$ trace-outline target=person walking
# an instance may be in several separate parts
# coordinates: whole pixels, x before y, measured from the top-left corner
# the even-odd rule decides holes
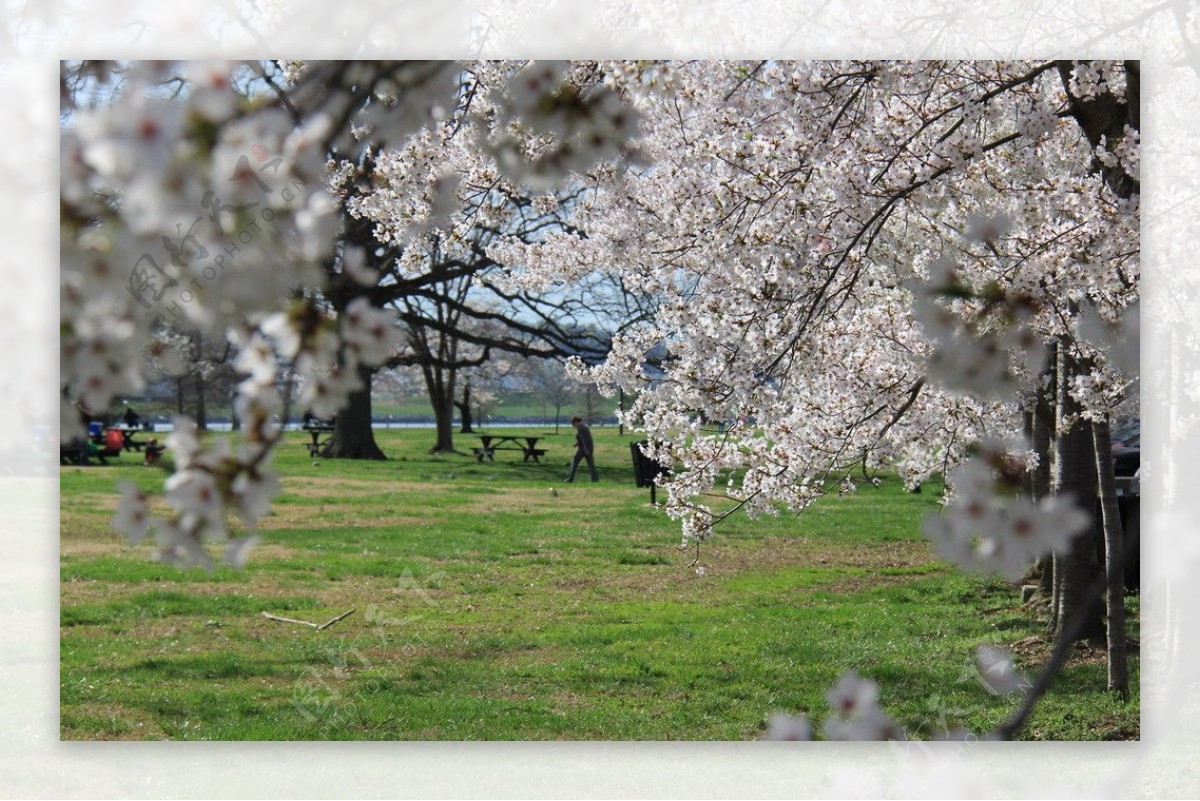
[[[581,417],[576,416],[571,419],[571,424],[576,430],[576,450],[571,464],[570,471],[563,482],[568,483],[573,482],[579,464],[582,460],[586,459],[590,471],[591,479],[594,483],[599,480],[597,469],[594,460],[594,446],[592,437],[589,427],[583,421]]]

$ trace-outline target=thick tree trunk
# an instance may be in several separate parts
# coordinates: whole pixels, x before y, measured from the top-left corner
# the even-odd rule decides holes
[[[453,438],[453,428],[455,371],[443,368],[436,368],[429,366],[423,366],[423,373],[435,420],[436,442],[430,449],[430,453],[450,453],[454,451]]]
[[[358,370],[364,388],[351,394],[347,406],[338,412],[334,424],[334,431],[329,442],[320,453],[325,458],[333,458],[367,460],[386,460],[386,456],[379,448],[373,437],[370,387],[376,369],[359,365]]]
[[[1080,364],[1061,346],[1058,355],[1057,407],[1055,446],[1055,494],[1068,497],[1087,513],[1094,515],[1097,495],[1095,461],[1090,422],[1078,417],[1079,407],[1067,391],[1071,377],[1080,372]],[[1097,550],[1097,538],[1094,526],[1074,539],[1068,551],[1054,556],[1054,590],[1051,632],[1057,638],[1072,630],[1076,639],[1100,640],[1104,635],[1104,625],[1099,605],[1089,603],[1089,595],[1095,591],[1098,577],[1102,575]],[[1076,622],[1081,615],[1086,615],[1088,619]]]
[[[1105,555],[1108,663],[1108,689],[1116,692],[1123,701],[1129,700],[1128,658],[1126,646],[1124,592],[1124,551],[1123,534],[1116,496],[1116,485],[1112,461],[1109,423],[1105,420],[1092,425],[1100,504],[1105,544]]]
[[[449,453],[454,451],[453,438],[453,399],[440,400],[432,397],[436,432],[436,442],[430,450],[431,453]]]

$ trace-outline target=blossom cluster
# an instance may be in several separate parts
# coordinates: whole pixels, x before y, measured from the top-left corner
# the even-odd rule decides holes
[[[823,728],[824,739],[834,741],[866,741],[907,740],[904,730],[882,710],[878,703],[879,689],[875,682],[860,677],[852,672],[846,672],[825,695],[832,713],[825,721]],[[771,717],[764,740],[815,740],[811,722],[805,715],[792,715],[780,712]]]
[[[947,477],[953,493],[945,512],[928,514],[922,524],[923,531],[934,543],[940,555],[969,571],[1000,574],[1010,579],[1018,579],[1035,561],[1051,553],[1064,552],[1072,540],[1090,525],[1092,519],[1063,495],[1050,496],[1037,501],[1014,494],[1024,467],[1018,464],[1008,448],[1000,443],[984,443],[979,454],[965,461]]]
[[[623,102],[616,91],[600,82],[589,87],[587,79],[565,61],[536,61],[525,66],[510,77],[505,88],[504,114],[498,127],[502,133],[492,145],[498,164],[511,178],[544,186],[555,186],[571,174],[584,172],[598,162],[630,154],[629,143],[638,133],[638,114]]]

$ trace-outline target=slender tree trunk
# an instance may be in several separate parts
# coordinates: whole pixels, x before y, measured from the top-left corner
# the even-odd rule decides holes
[[[241,422],[240,417],[237,412],[236,398],[237,398],[236,384],[231,384],[231,388],[227,396],[230,409],[231,419],[231,430],[236,432],[241,430]]]
[[[195,377],[196,412],[195,421],[198,429],[203,430],[207,430],[207,413],[206,404],[207,382],[198,370]]]
[[[622,414],[619,423],[619,435],[623,437],[625,433],[624,428],[624,422],[623,413],[625,409],[625,398],[623,388],[619,388],[619,409]]]
[[[1050,495],[1052,489],[1053,469],[1055,410],[1056,347],[1052,344],[1047,347],[1049,368],[1043,375],[1038,385],[1033,404],[1030,436],[1031,444],[1038,456],[1038,465],[1030,475],[1030,495],[1035,500],[1040,500]],[[1048,556],[1039,561],[1039,580],[1038,595],[1047,599],[1053,598],[1053,559]]]
[[[1112,461],[1109,423],[1106,419],[1092,426],[1097,476],[1105,545],[1105,556],[1108,664],[1108,689],[1116,692],[1123,701],[1129,700],[1128,663],[1125,630],[1124,581],[1124,551],[1123,534],[1116,496],[1116,486]]]
[[[289,370],[283,377],[280,383],[280,394],[284,416],[282,422],[285,427],[294,412],[293,406],[294,396],[294,382],[292,374]]]
[[[459,433],[474,433],[471,408],[470,391],[470,383],[468,378],[464,385],[463,396],[461,401],[455,403],[460,412],[461,421],[461,425]],[[482,409],[480,416],[482,420]]]
[[[1060,346],[1058,356],[1057,406],[1055,449],[1055,494],[1068,497],[1086,512],[1094,516],[1096,509],[1096,469],[1090,422],[1079,417],[1079,405],[1069,396],[1070,377],[1079,373],[1081,368],[1076,359]],[[1088,603],[1102,570],[1097,553],[1097,538],[1094,526],[1074,539],[1066,553],[1054,555],[1055,572],[1052,623],[1052,632],[1056,637],[1068,630],[1074,632],[1077,639],[1099,640],[1105,635],[1100,605]],[[1080,624],[1076,624],[1074,619],[1082,615],[1089,617]]]
[[[329,442],[320,454],[326,458],[333,458],[367,460],[386,460],[386,456],[378,446],[373,436],[371,402],[371,383],[375,372],[374,368],[359,365],[358,371],[364,388],[351,394],[347,406],[338,412],[334,424],[334,431]]]

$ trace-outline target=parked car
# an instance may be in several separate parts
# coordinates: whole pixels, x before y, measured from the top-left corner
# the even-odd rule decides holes
[[[1131,478],[1137,473],[1140,466],[1140,432],[1129,437],[1112,447],[1112,454],[1114,469],[1114,473],[1117,478]]]
[[[1130,591],[1140,590],[1140,428],[1135,421],[1131,429],[1127,428],[1118,442],[1113,437],[1112,456],[1116,483],[1117,501],[1124,537],[1125,566],[1124,570],[1125,588]]]
[[[1140,436],[1140,418],[1135,418],[1112,424],[1110,431],[1110,441],[1114,446],[1122,443],[1131,438]]]

